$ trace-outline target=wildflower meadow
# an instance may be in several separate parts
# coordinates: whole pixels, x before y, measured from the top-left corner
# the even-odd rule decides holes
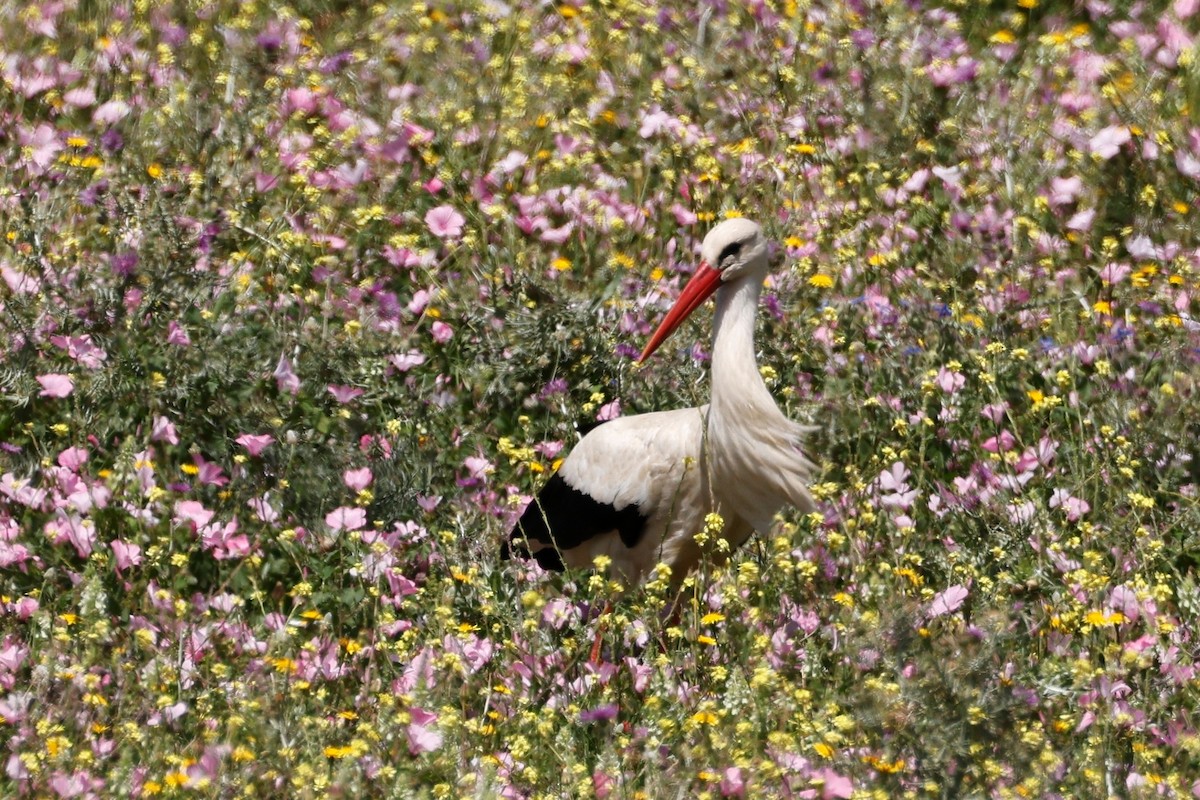
[[[558,0],[437,0],[385,3],[236,0],[41,0],[0,4],[0,797],[22,798],[1144,798],[1200,798],[1200,51],[1200,0]],[[699,241],[717,220],[755,218],[777,245],[757,324],[760,369],[782,409],[814,430],[803,446],[818,468],[815,513],[786,512],[724,563],[707,562],[685,580],[675,615],[666,574],[628,591],[601,570],[554,574],[498,556],[514,520],[589,423],[706,402],[712,313],[703,310],[644,366],[634,359],[696,265]]]

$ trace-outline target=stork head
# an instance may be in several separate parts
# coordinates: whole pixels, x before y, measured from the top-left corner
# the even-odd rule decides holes
[[[673,306],[649,340],[638,360],[645,361],[682,323],[685,319],[723,284],[747,278],[761,281],[765,276],[768,266],[768,244],[758,224],[743,218],[731,218],[720,223],[706,235],[701,248],[701,262]]]

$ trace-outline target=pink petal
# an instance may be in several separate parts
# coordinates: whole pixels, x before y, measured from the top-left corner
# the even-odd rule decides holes
[[[328,514],[325,518],[326,524],[335,532],[346,530],[358,530],[366,524],[366,513],[362,508],[339,507]]]
[[[1121,146],[1129,142],[1132,137],[1127,126],[1111,126],[1103,129],[1093,136],[1089,143],[1089,147],[1092,153],[1106,160],[1111,158],[1119,152]]]
[[[260,455],[266,447],[275,441],[271,435],[267,434],[254,435],[244,434],[235,439],[236,442],[244,447],[248,451],[251,456],[256,457]]]
[[[954,612],[962,605],[969,593],[967,587],[956,585],[948,588],[935,596],[931,604],[929,612],[930,617],[934,618]]]
[[[70,395],[73,390],[74,386],[72,379],[68,375],[53,373],[38,376],[37,380],[43,388],[39,395],[43,397],[62,398]]]
[[[425,216],[426,225],[433,234],[440,238],[456,238],[461,235],[466,219],[455,209],[447,204],[431,209]]]
[[[347,487],[356,492],[361,491],[369,486],[372,482],[373,478],[373,474],[370,468],[365,467],[360,469],[344,471],[343,479]]]

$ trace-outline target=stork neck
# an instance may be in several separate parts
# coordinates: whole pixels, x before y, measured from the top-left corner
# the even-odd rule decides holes
[[[722,287],[717,293],[712,361],[712,407],[723,415],[727,412],[743,419],[746,410],[779,411],[758,370],[754,340],[755,318],[762,285],[761,276],[750,275]]]

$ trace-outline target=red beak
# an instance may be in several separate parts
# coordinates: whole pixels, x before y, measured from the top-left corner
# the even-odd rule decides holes
[[[721,283],[721,272],[713,268],[707,263],[702,261],[675,303],[649,340],[637,361],[644,362],[682,323],[689,315],[717,290]]]

